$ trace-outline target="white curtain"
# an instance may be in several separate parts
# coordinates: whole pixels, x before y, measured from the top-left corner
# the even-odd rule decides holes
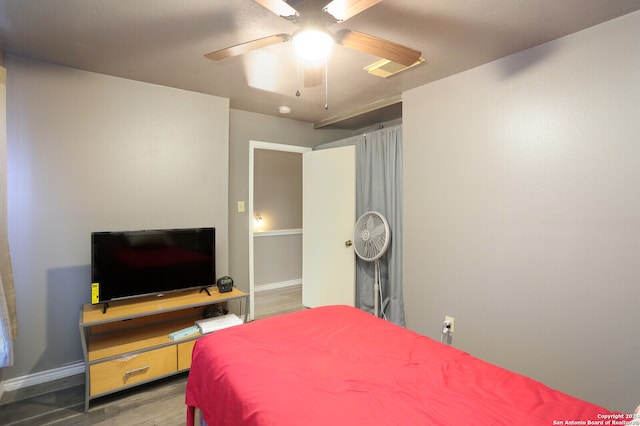
[[[7,146],[6,121],[6,70],[4,66],[4,59],[0,51],[0,368],[13,364],[13,349],[12,342],[17,336],[17,328],[15,296],[8,241],[7,216],[7,163],[6,150]]]
[[[380,286],[382,290],[381,307],[380,311],[386,319],[398,325],[405,326],[402,282],[402,126],[393,126],[342,140],[316,146],[314,149],[325,149],[349,145],[356,145],[356,213],[358,217],[367,211],[374,210],[384,215],[388,222],[391,232],[391,243],[385,255],[380,258]],[[374,313],[374,264],[356,258],[356,303],[359,308]]]
[[[11,342],[11,334],[9,326],[10,322],[9,320],[8,309],[6,302],[6,298],[4,294],[3,284],[1,274],[0,275],[0,368],[12,365],[13,363],[13,354]]]

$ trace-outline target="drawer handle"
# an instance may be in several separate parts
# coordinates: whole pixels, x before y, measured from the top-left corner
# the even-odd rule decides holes
[[[151,366],[144,366],[139,368],[128,371],[125,374],[125,381],[128,380],[131,375],[139,374],[147,371],[150,367]]]

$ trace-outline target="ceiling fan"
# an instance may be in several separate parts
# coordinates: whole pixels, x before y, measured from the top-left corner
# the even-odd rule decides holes
[[[251,51],[291,40],[294,49],[303,62],[305,88],[321,84],[326,67],[326,59],[334,43],[407,66],[413,65],[421,57],[421,52],[381,38],[347,29],[343,29],[334,34],[326,30],[329,26],[342,22],[375,5],[382,0],[262,0],[253,0],[275,14],[299,26],[299,29],[292,34],[276,34],[242,43],[206,54],[206,58],[217,61],[241,55]],[[302,44],[314,37],[318,37],[318,41],[312,41],[313,47]]]

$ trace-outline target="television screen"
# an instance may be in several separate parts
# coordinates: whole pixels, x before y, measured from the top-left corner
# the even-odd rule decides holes
[[[215,228],[202,228],[108,232],[93,232],[91,236],[92,256],[92,304],[103,303],[113,300],[148,295],[160,294],[173,291],[207,287],[215,284]]]

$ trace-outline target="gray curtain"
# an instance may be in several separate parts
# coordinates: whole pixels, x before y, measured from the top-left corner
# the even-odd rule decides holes
[[[405,326],[402,284],[402,126],[393,126],[350,138],[317,146],[313,149],[326,149],[349,145],[356,145],[356,213],[358,217],[368,211],[374,210],[385,216],[391,231],[391,243],[385,255],[380,258],[380,285],[382,292],[379,311],[384,318],[398,325]],[[374,313],[374,264],[356,258],[356,303],[359,308]]]

